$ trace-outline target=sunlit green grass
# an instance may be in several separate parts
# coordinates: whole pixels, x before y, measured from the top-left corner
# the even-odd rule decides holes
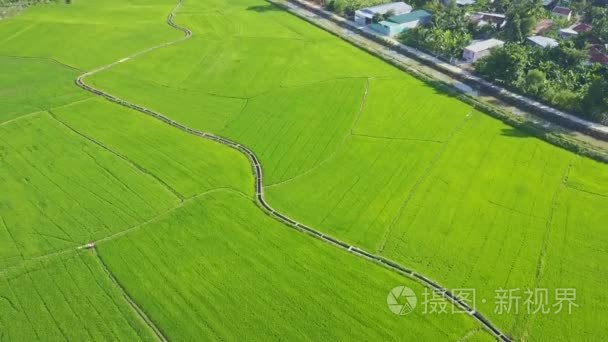
[[[176,205],[179,200],[152,177],[114,154],[82,137],[52,118],[48,113],[42,112],[35,115],[18,119],[0,127],[0,186],[2,190],[0,198],[0,265],[4,266],[36,256],[84,244],[91,240],[102,238],[141,223]]]
[[[23,115],[49,109],[53,107],[62,105],[85,99],[91,95],[73,86],[73,81],[80,72],[49,59],[10,57],[0,56],[0,104],[0,124]]]
[[[249,162],[246,157],[236,150],[222,146],[214,142],[181,132],[166,124],[140,113],[111,103],[105,100],[97,98],[69,106],[55,109],[54,112],[60,121],[82,134],[107,147],[154,176],[183,197],[187,198],[206,191],[219,188],[230,188],[253,196],[253,177]]]
[[[72,252],[49,259],[31,263],[20,269],[11,270],[0,275],[0,330],[3,340],[14,341],[69,340],[73,341],[136,340],[154,341],[154,336],[152,332],[125,301],[121,294],[110,281],[96,257],[88,252]]]
[[[0,24],[0,55],[9,55],[54,58],[68,65],[82,69],[89,69],[115,61],[127,55],[181,36],[180,33],[163,24],[166,17],[176,3],[172,1],[155,0],[147,1],[130,0],[124,1],[104,0],[86,1],[74,1],[72,5],[67,5],[62,1],[52,4],[31,7],[19,15]]]
[[[422,340],[457,340],[478,325],[464,314],[446,315],[423,315],[421,305],[407,316],[394,315],[386,307],[386,296],[392,288],[401,284],[409,286],[422,298],[422,287],[392,272],[288,228],[261,212],[251,199],[234,192],[220,191],[199,197],[158,221],[136,232],[99,246],[100,255],[132,296],[168,336],[178,340],[210,339],[299,340],[390,340],[401,337]]]
[[[608,168],[550,145],[495,120],[261,0],[187,1],[176,20],[193,29],[195,38],[130,60],[92,77],[87,81],[120,97],[161,112],[189,126],[229,137],[252,148],[262,161],[267,199],[274,207],[326,233],[403,263],[450,288],[476,288],[479,310],[515,338],[534,340],[600,340],[607,332],[605,293],[607,242],[605,236],[608,183]],[[137,226],[160,214],[160,220],[101,246],[101,254],[136,299],[171,339],[244,338],[384,339],[397,338],[430,340],[489,337],[466,316],[394,316],[385,308],[386,292],[405,279],[278,225],[251,203],[253,181],[247,160],[234,151],[186,134],[139,114],[99,99],[80,102],[84,95],[70,83],[76,72],[49,59],[85,70],[117,60],[138,51],[182,36],[162,23],[174,2],[105,1],[36,7],[0,25],[0,54],[46,58],[32,63],[5,57],[8,72],[0,77],[0,97],[10,104],[0,109],[2,122],[38,110],[50,110],[61,123],[44,112],[0,126],[0,181],[9,195],[0,194],[2,263],[9,264],[54,250],[69,247]],[[579,307],[570,315],[494,314],[494,289],[503,288],[576,287]],[[210,192],[206,194],[179,207],[180,199]],[[220,187],[234,192],[215,192]]]
[[[516,338],[565,339],[574,336],[603,336],[606,324],[587,318],[602,311],[596,304],[582,305],[571,315],[527,315],[524,310],[501,315],[494,313],[494,291],[502,287],[577,287],[582,302],[599,303],[589,299],[602,294],[601,286],[564,277],[549,277],[547,271],[561,268],[564,260],[551,251],[558,242],[569,238],[579,221],[589,222],[588,234],[580,235],[582,245],[593,243],[594,248],[569,249],[572,258],[590,262],[598,279],[607,277],[602,262],[608,246],[601,233],[605,226],[595,218],[608,203],[602,185],[608,176],[608,168],[548,144],[493,119],[341,41],[259,0],[227,2],[215,1],[210,5],[223,11],[209,13],[199,4],[188,4],[178,22],[191,25],[197,38],[128,62],[92,78],[96,86],[159,110],[186,124],[226,136],[251,147],[261,158],[265,173],[266,194],[270,204],[294,218],[337,237],[379,253],[407,265],[452,288],[475,287],[486,302],[478,307],[503,329]],[[255,21],[257,25],[245,33],[240,25],[227,25],[223,32],[216,24],[221,16]],[[564,197],[573,187],[593,198],[584,204]],[[224,112],[211,102],[207,96],[221,98],[228,104]],[[247,36],[263,37],[254,49]],[[578,217],[571,223],[564,223],[565,217]],[[173,56],[172,70],[166,65]],[[342,91],[347,84],[354,90]],[[161,66],[166,72],[155,72]]]
[[[399,284],[413,287],[419,295],[423,289],[414,282],[292,230],[263,214],[253,203],[253,178],[248,160],[236,151],[185,133],[142,114],[90,96],[72,84],[79,71],[106,63],[180,35],[161,24],[171,5],[103,2],[33,8],[0,26],[0,32],[5,32],[0,53],[27,57],[5,57],[2,84],[6,101],[0,128],[0,183],[5,191],[0,196],[2,279],[0,306],[1,339],[13,340],[59,339],[82,340],[150,340],[151,334],[89,251],[76,252],[76,246],[101,239],[101,252],[120,282],[169,339],[245,338],[250,339],[393,338],[458,339],[464,336],[490,337],[468,316],[426,317],[418,311],[405,318],[391,313],[385,304],[388,291]],[[353,128],[366,82],[360,78],[318,82],[287,82],[279,97],[299,97],[299,109],[290,101],[276,101],[277,93],[266,97],[264,92],[278,89],[292,58],[306,46],[306,42],[293,41],[290,56],[281,55],[284,46],[272,41],[261,51],[256,48],[269,36],[277,33],[273,26],[253,32],[246,23],[255,24],[259,13],[251,10],[235,28],[248,43],[235,42],[236,54],[226,45],[223,54],[205,60],[199,52],[217,55],[217,45],[183,53],[201,59],[197,66],[178,71],[171,66],[174,55],[156,67],[155,75],[177,73],[191,91],[169,80],[170,87],[160,91],[154,75],[132,78],[117,82],[159,99],[160,111],[188,108],[186,118],[197,127],[213,126],[230,135],[266,151],[268,146],[259,136],[276,135],[292,141],[259,156],[283,171],[273,179],[278,183],[311,168],[329,152],[345,144],[340,132]],[[270,15],[291,28],[282,38],[299,37],[303,32],[313,40],[328,37],[278,12]],[[270,75],[255,61],[232,68],[242,54],[253,54],[283,68]],[[294,124],[285,126],[275,111],[297,111]],[[300,134],[314,128],[316,138],[301,142]],[[226,77],[242,78],[238,85],[225,83]],[[328,120],[340,120],[338,126],[318,124]],[[197,9],[183,17],[196,21]],[[25,44],[34,37],[45,40],[38,44]],[[154,249],[156,257],[140,259]],[[316,94],[321,88],[327,93],[321,99]],[[221,88],[233,97],[215,93]],[[149,279],[144,283],[133,283],[133,279]],[[167,245],[156,250],[161,238]],[[304,146],[295,154],[293,145]],[[258,75],[247,76],[254,67]],[[83,39],[98,35],[100,40]],[[216,62],[215,70],[206,66]]]

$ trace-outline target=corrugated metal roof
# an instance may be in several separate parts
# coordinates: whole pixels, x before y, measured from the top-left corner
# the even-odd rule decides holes
[[[391,11],[391,10],[396,12],[397,13],[402,13],[409,12],[412,10],[412,6],[409,5],[403,2],[394,2],[392,3],[385,4],[369,7],[368,8],[368,9],[375,12],[384,13]]]
[[[475,52],[478,52],[504,45],[504,42],[500,40],[492,38],[492,39],[485,40],[474,43],[466,47],[465,49]]]
[[[591,30],[592,28],[592,26],[588,24],[584,23],[579,23],[569,27],[573,30],[579,33],[587,32]]]
[[[417,10],[412,12],[404,14],[392,16],[388,18],[389,21],[400,24],[406,23],[422,19],[423,18],[427,18],[431,16],[432,15],[428,12],[423,10]]]
[[[368,13],[372,14],[377,13],[384,14],[388,12],[392,11],[397,14],[406,13],[412,11],[412,7],[404,2],[395,2],[391,3],[385,4],[364,8],[357,11],[358,12]]]
[[[532,36],[527,38],[530,41],[542,47],[556,47],[560,44],[554,39],[542,36]]]
[[[571,13],[571,10],[568,8],[560,6],[556,6],[552,11],[552,12],[560,14],[567,15]]]
[[[379,24],[385,26],[389,26],[393,27],[395,26],[399,26],[399,24],[397,23],[392,22],[388,21],[383,21],[379,22]]]
[[[479,14],[483,16],[495,17],[496,18],[505,19],[507,15],[498,13],[482,12],[477,12],[477,14]]]
[[[566,29],[562,29],[558,30],[558,33],[562,33],[570,35],[578,35],[578,32],[575,31],[570,28],[564,28]]]

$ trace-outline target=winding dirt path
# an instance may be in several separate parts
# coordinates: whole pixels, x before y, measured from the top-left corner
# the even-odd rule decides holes
[[[184,33],[184,37],[174,41],[164,43],[138,52],[114,62],[85,73],[79,76],[75,81],[78,86],[92,93],[100,96],[110,101],[153,117],[185,132],[202,138],[211,140],[239,151],[245,155],[251,162],[255,181],[256,202],[266,213],[288,226],[365,259],[381,265],[421,284],[439,293],[447,300],[459,308],[465,311],[485,329],[500,341],[511,342],[510,338],[501,331],[484,316],[445,288],[426,277],[397,263],[341,241],[300,223],[273,209],[264,199],[262,167],[255,153],[248,148],[242,145],[217,135],[193,129],[173,120],[162,114],[125,100],[89,85],[84,81],[88,77],[152,51],[188,40],[192,35],[191,31],[174,23],[173,18],[182,5],[184,0],[178,0],[178,4],[167,17],[167,24],[172,27]]]

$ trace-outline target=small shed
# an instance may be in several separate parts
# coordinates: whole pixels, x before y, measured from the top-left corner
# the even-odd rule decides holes
[[[476,42],[466,47],[463,52],[463,59],[468,62],[474,62],[483,57],[489,54],[492,49],[503,46],[504,42],[500,40],[492,38],[493,39],[484,40]]]
[[[559,43],[554,39],[547,37],[541,36],[535,35],[537,36],[531,36],[527,38],[527,41],[530,45],[545,48],[553,48],[559,46]]]

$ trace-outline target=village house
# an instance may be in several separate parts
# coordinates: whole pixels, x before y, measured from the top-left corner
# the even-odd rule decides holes
[[[476,42],[464,48],[463,55],[463,60],[471,63],[476,61],[481,58],[489,54],[492,49],[503,46],[504,42],[500,40],[492,38],[485,40]]]
[[[372,20],[375,14],[386,15],[387,13],[391,13],[394,15],[398,15],[411,12],[413,7],[403,2],[394,2],[390,3],[371,7],[363,8],[356,11],[354,17],[355,22],[359,24],[366,25],[372,24]]]
[[[571,21],[572,14],[572,10],[566,7],[558,6],[557,6],[553,8],[552,13],[555,16],[564,18],[569,21],[570,19]]]
[[[423,10],[418,10],[408,13],[391,16],[387,20],[372,24],[370,28],[387,36],[392,37],[408,29],[414,28],[429,23],[431,20],[432,15],[428,12]]]
[[[598,63],[604,65],[608,65],[608,45],[606,46],[597,45],[591,47],[589,53],[589,61],[593,63]]]
[[[497,28],[501,28],[505,26],[506,22],[506,15],[502,14],[494,13],[482,12],[473,13],[469,18],[470,21],[477,24],[478,27],[486,26],[487,25],[491,25]]]
[[[544,19],[539,21],[533,30],[533,33],[538,35],[547,32],[553,25],[553,21],[549,19]]]
[[[578,35],[578,32],[575,31],[571,28],[563,28],[565,29],[561,29],[557,32],[560,37],[565,38],[569,38]]]
[[[554,39],[548,37],[540,36],[531,36],[527,38],[527,43],[530,45],[545,48],[551,48],[559,46],[559,43]]]
[[[592,26],[588,24],[584,23],[578,23],[570,27],[573,31],[575,31],[580,34],[583,33],[588,32],[592,30]]]

